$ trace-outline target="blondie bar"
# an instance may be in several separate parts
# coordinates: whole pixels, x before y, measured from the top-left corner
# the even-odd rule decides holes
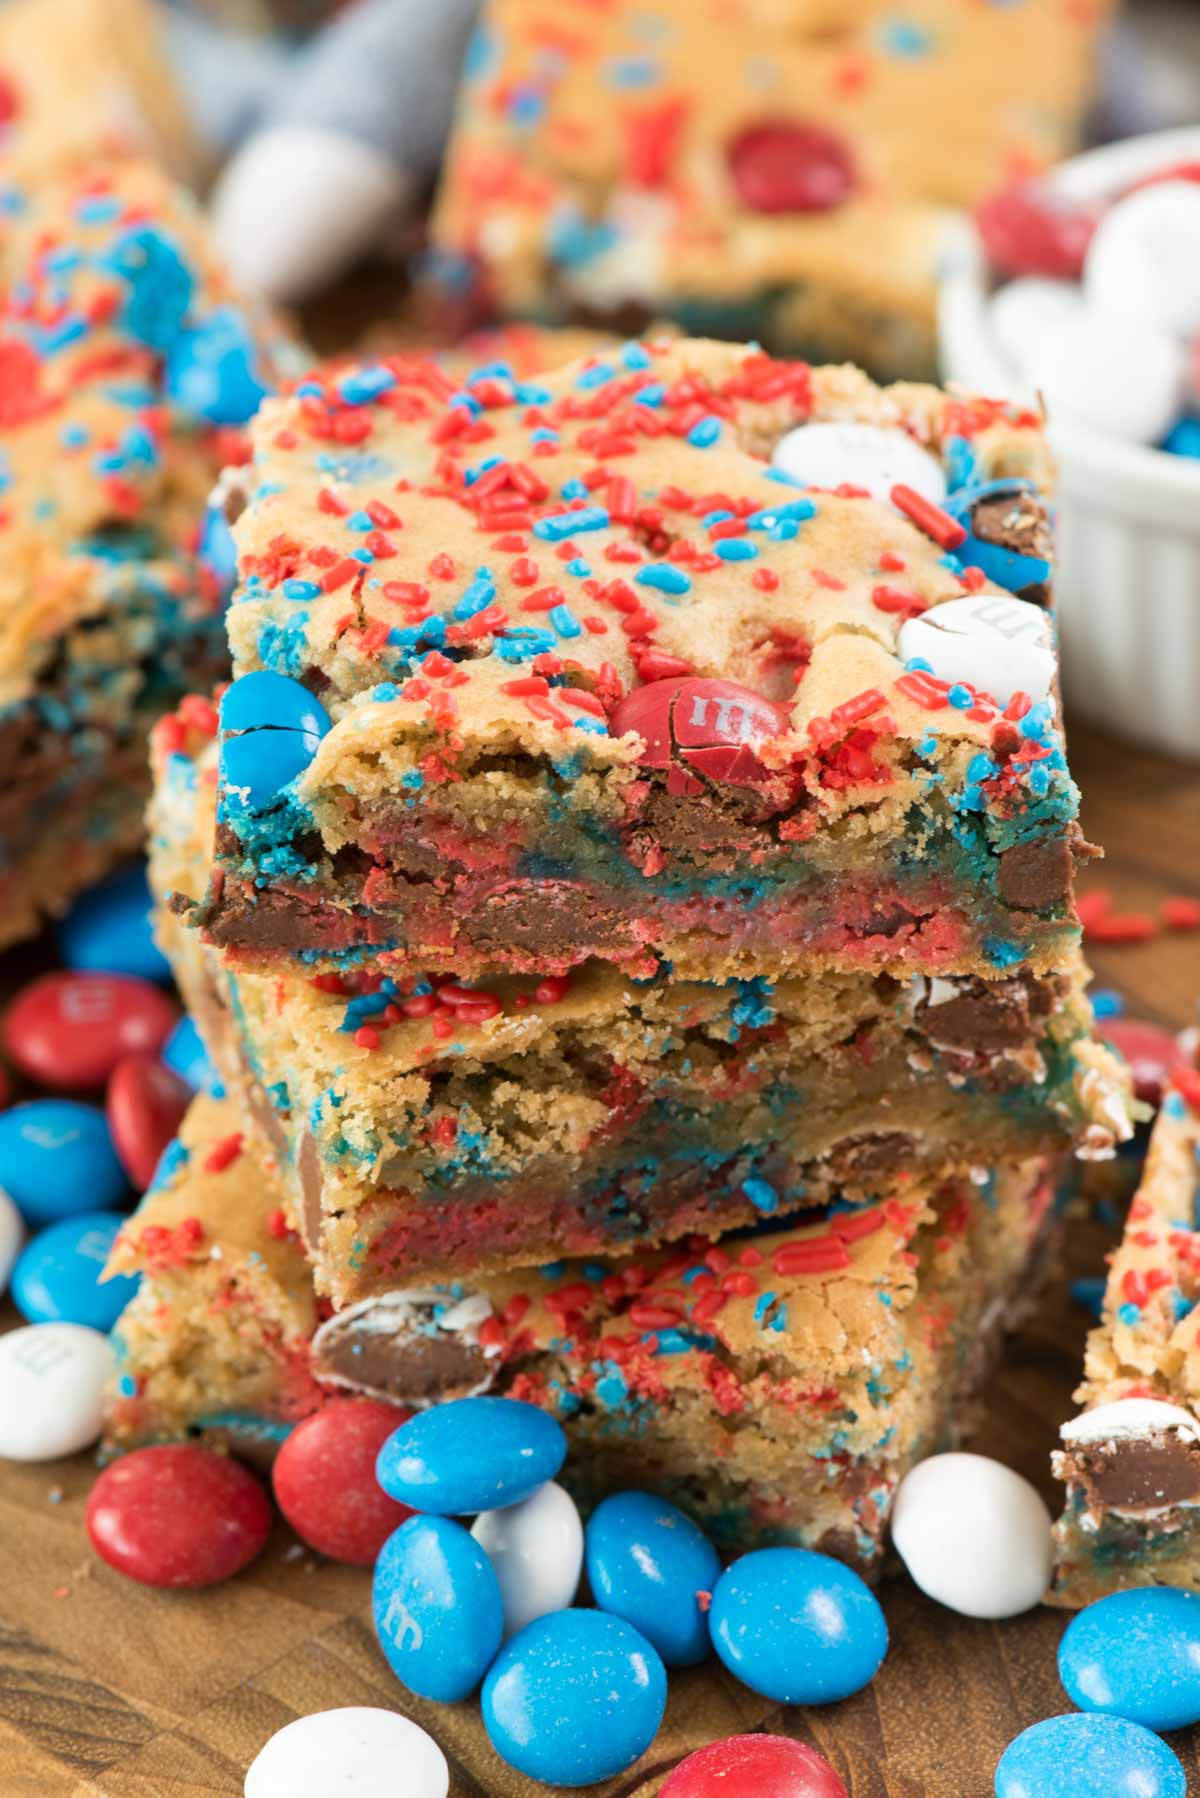
[[[585,1504],[626,1483],[668,1494],[706,1523],[727,1549],[780,1540],[820,1547],[876,1572],[894,1485],[913,1460],[958,1439],[993,1345],[1030,1289],[1030,1268],[1051,1216],[1052,1169],[1045,1161],[1004,1166],[986,1177],[932,1182],[900,1176],[888,1197],[868,1207],[836,1202],[814,1222],[605,1263],[563,1261],[475,1286],[456,1281],[395,1291],[331,1316],[315,1304],[304,1257],[287,1224],[275,1168],[243,1138],[231,1103],[198,1099],[158,1184],[116,1243],[113,1271],[143,1271],[143,1286],[116,1329],[121,1368],[109,1404],[108,1443],[115,1448],[188,1434],[214,1435],[253,1455],[268,1453],[322,1393],[348,1389],[418,1407],[469,1391],[504,1391],[555,1410],[572,1442],[565,1477]]]
[[[1078,947],[1071,868],[1083,846],[1055,708],[1055,659],[1048,616],[1047,452],[1036,415],[915,386],[879,390],[857,371],[776,362],[757,350],[684,340],[627,346],[529,382],[485,366],[456,390],[433,363],[401,357],[313,378],[263,407],[253,427],[254,461],[230,490],[241,575],[228,620],[237,677],[222,705],[224,778],[206,929],[210,942],[270,958],[319,957],[332,969],[381,958],[428,970],[563,972],[595,956],[647,975],[661,963],[702,978],[820,970],[993,976],[1062,967]],[[829,454],[848,438],[870,467],[873,486],[823,481]]]
[[[206,159],[166,52],[160,7],[152,0],[8,0],[0,10],[0,184],[38,184],[69,170],[133,155],[153,157],[180,179],[199,179]]]
[[[316,972],[299,960],[262,967],[214,949],[179,917],[204,890],[216,799],[216,745],[195,701],[156,728],[151,877],[161,903],[160,938],[226,1084],[280,1161],[318,1284],[340,1307],[403,1282],[548,1261],[560,1254],[611,1253],[696,1232],[708,1234],[827,1201],[836,1191],[877,1195],[899,1176],[1064,1151],[1072,1142],[1098,1156],[1129,1131],[1122,1074],[1093,1040],[1079,965],[1059,974],[934,978],[856,972],[699,980],[661,971],[641,980],[594,959],[563,975],[499,974],[480,984],[362,964],[344,973]]]
[[[1085,1409],[1063,1426],[1053,1467],[1067,1489],[1066,1509],[1056,1528],[1056,1568],[1051,1601],[1081,1607],[1117,1587],[1164,1584],[1200,1590],[1200,1280],[1200,1072],[1195,1064],[1180,1064],[1166,1093],[1152,1136],[1143,1178],[1131,1205],[1123,1241],[1111,1261],[1101,1325],[1088,1337],[1084,1382],[1075,1396]]]
[[[197,530],[209,488],[223,464],[244,454],[243,425],[271,377],[274,333],[253,327],[234,303],[191,202],[148,164],[126,161],[72,173],[8,198],[0,247],[0,450],[4,469],[3,560],[0,573],[0,944],[25,935],[140,842],[148,727],[196,682],[215,678],[226,658],[221,599],[197,558]]]
[[[106,1432],[114,1446],[167,1439],[192,1430],[228,1438],[241,1452],[272,1452],[293,1424],[321,1404],[326,1393],[310,1372],[310,1341],[323,1316],[305,1260],[286,1218],[272,1165],[244,1142],[235,1109],[228,1101],[205,1095],[195,1099],[135,1215],[124,1225],[113,1246],[107,1273],[141,1276],[140,1287],[114,1330],[115,1374],[109,1397]]]
[[[614,325],[627,333],[666,313],[696,333],[761,341],[774,350],[859,362],[881,374],[919,376],[935,368],[934,299],[951,207],[971,206],[1016,170],[1054,163],[1075,144],[1093,81],[1097,40],[1113,6],[1030,0],[993,4],[929,0],[900,9],[885,0],[629,0],[560,12],[539,0],[490,0],[466,65],[457,122],[434,216],[430,283],[441,307]]]

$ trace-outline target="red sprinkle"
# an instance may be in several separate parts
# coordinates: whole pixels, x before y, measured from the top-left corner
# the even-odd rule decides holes
[[[215,1174],[225,1171],[238,1159],[242,1151],[243,1137],[242,1132],[235,1132],[218,1142],[211,1150],[203,1163],[204,1171]]]
[[[1200,929],[1200,900],[1184,896],[1167,898],[1160,906],[1160,915],[1164,924],[1170,929],[1178,931],[1190,931]]]
[[[1171,1085],[1184,1099],[1193,1110],[1200,1114],[1200,1069],[1181,1063],[1172,1069],[1170,1079]]]
[[[891,502],[943,550],[952,551],[962,545],[968,534],[966,528],[944,511],[905,484],[895,484],[890,491]]]

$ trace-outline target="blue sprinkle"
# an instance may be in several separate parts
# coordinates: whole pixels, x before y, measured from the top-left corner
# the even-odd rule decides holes
[[[648,350],[640,342],[633,340],[623,345],[620,352],[620,357],[623,364],[629,370],[643,370],[651,366],[652,358]]]
[[[563,498],[568,500],[581,499],[587,499],[589,490],[580,479],[571,479],[562,485],[561,493]]]
[[[690,591],[692,583],[690,578],[683,569],[667,563],[649,563],[640,568],[634,577],[636,583],[653,588],[668,594],[681,595]]]
[[[638,390],[633,396],[634,402],[653,408],[660,407],[666,396],[666,388],[664,383],[650,383]]]
[[[777,1294],[772,1291],[765,1291],[759,1297],[754,1307],[753,1316],[754,1322],[761,1324],[768,1313],[777,1300]]]
[[[83,224],[102,224],[116,219],[121,213],[123,202],[115,196],[95,196],[79,201],[74,209],[77,220]]]
[[[691,446],[703,449],[713,446],[720,439],[722,427],[720,419],[712,414],[708,414],[697,422],[688,433],[687,440]]]
[[[307,601],[319,597],[321,590],[318,584],[299,578],[289,578],[283,582],[280,590],[286,598],[297,601]]]
[[[802,523],[814,517],[817,511],[816,503],[805,497],[760,509],[750,514],[746,521],[749,528],[769,530],[783,520],[787,519]]]
[[[590,532],[605,528],[609,525],[609,514],[605,508],[593,506],[566,513],[552,515],[537,522],[533,527],[533,534],[541,540],[552,542],[564,541],[577,534]]]
[[[949,704],[957,709],[968,709],[975,704],[975,698],[966,686],[957,683],[949,689],[946,696]]]
[[[1126,1008],[1125,1002],[1121,994],[1113,989],[1093,989],[1090,995],[1094,1016],[1098,1021],[1123,1015]]]
[[[755,544],[745,537],[719,539],[713,546],[718,557],[725,561],[746,561],[757,558],[760,552]]]
[[[338,392],[344,403],[353,406],[365,405],[376,399],[395,385],[397,377],[393,372],[381,365],[355,371],[343,377],[338,384]]]
[[[489,569],[481,566],[453,609],[455,621],[464,622],[487,608],[495,598],[496,591],[493,578]]]
[[[934,43],[933,34],[913,20],[895,19],[883,22],[878,34],[880,45],[885,53],[905,60],[919,60],[931,52]]]
[[[368,531],[374,528],[374,522],[365,511],[357,511],[346,519],[346,528],[361,531]]]
[[[1120,1322],[1128,1326],[1136,1326],[1141,1320],[1141,1308],[1132,1302],[1125,1302],[1117,1309],[1117,1316]]]
[[[609,1363],[607,1372],[597,1381],[595,1389],[596,1396],[607,1409],[616,1409],[622,1404],[628,1395],[628,1388],[625,1378],[615,1363]]]
[[[602,362],[582,371],[576,379],[576,386],[581,389],[588,390],[594,389],[604,385],[614,378],[615,372],[611,366]]]
[[[567,605],[559,605],[554,607],[548,615],[549,622],[560,636],[567,638],[578,637],[582,631],[582,627]]]
[[[565,571],[573,576],[580,578],[588,578],[592,572],[591,566],[584,559],[577,557],[565,564]]]
[[[779,1202],[779,1195],[769,1182],[757,1176],[751,1176],[742,1182],[741,1190],[760,1214],[769,1215],[777,1210]]]

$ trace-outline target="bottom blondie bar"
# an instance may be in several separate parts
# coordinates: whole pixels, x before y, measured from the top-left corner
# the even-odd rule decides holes
[[[1052,1213],[1055,1165],[1045,1159],[1006,1165],[984,1181],[897,1179],[887,1200],[867,1205],[834,1204],[805,1225],[739,1232],[716,1245],[696,1241],[611,1262],[570,1261],[493,1278],[472,1288],[456,1283],[399,1291],[333,1313],[317,1303],[298,1240],[289,1233],[276,1171],[244,1141],[229,1101],[197,1099],[153,1189],[116,1243],[112,1271],[143,1272],[142,1287],[118,1326],[119,1370],[107,1421],[111,1448],[188,1434],[222,1436],[241,1451],[269,1451],[328,1390],[349,1389],[419,1406],[468,1392],[501,1391],[554,1410],[572,1441],[566,1479],[585,1505],[619,1485],[643,1485],[678,1500],[727,1548],[781,1541],[823,1548],[870,1572],[878,1568],[891,1495],[909,1465],[960,1437],[989,1352],[1023,1297]]]
[[[1056,1527],[1056,1572],[1050,1601],[1080,1607],[1119,1587],[1166,1584],[1200,1590],[1200,1136],[1200,1071],[1185,1064],[1176,1070],[1155,1126],[1141,1184],[1132,1202],[1122,1243],[1111,1261],[1101,1323],[1088,1338],[1084,1382],[1075,1396],[1086,1408],[1063,1426],[1053,1468],[1067,1488],[1066,1511]]]

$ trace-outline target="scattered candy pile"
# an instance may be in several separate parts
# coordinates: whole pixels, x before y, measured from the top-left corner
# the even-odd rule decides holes
[[[52,1459],[90,1445],[101,1431],[103,1389],[112,1367],[106,1336],[137,1286],[123,1276],[101,1283],[100,1276],[130,1200],[150,1186],[160,1155],[173,1138],[193,1092],[212,1077],[194,1028],[159,984],[168,978],[167,965],[152,941],[145,873],[137,866],[113,877],[84,897],[59,927],[56,940],[66,968],[37,976],[12,1000],[0,1024],[0,1043],[15,1074],[56,1096],[34,1096],[13,1105],[10,1075],[0,1073],[0,1197],[0,1293],[7,1287],[28,1326],[0,1337],[0,1457],[33,1461]]]
[[[558,1476],[567,1450],[562,1428],[538,1407],[491,1397],[458,1400],[415,1415],[367,1398],[334,1398],[290,1433],[271,1474],[276,1505],[304,1543],[332,1559],[373,1568],[373,1616],[384,1655],[403,1685],[424,1698],[453,1702],[479,1690],[484,1724],[496,1753],[527,1776],[560,1786],[586,1785],[630,1768],[654,1741],[667,1704],[667,1671],[715,1656],[746,1686],[775,1702],[816,1705],[845,1699],[873,1679],[888,1649],[887,1625],[877,1599],[855,1573],[831,1558],[792,1547],[760,1550],[723,1567],[710,1541],[683,1512],[642,1492],[615,1492],[584,1523]],[[193,1091],[213,1078],[196,1031],[155,984],[165,973],[146,926],[146,890],[140,870],[90,894],[59,930],[66,970],[38,976],[10,1003],[0,1034],[11,1067],[52,1092],[0,1111],[0,1274],[29,1325],[0,1337],[0,1456],[33,1462],[71,1453],[96,1439],[111,1361],[105,1336],[136,1283],[97,1280],[131,1191],[145,1186]],[[1059,1676],[1079,1711],[1034,1725],[1008,1747],[995,1773],[996,1798],[1089,1798],[1101,1789],[1153,1798],[1184,1798],[1184,1770],[1156,1732],[1200,1723],[1200,1596],[1153,1588],[1116,1594],[1079,1613],[1061,1639]],[[155,1588],[201,1588],[237,1574],[264,1550],[274,1514],[263,1484],[235,1460],[193,1443],[137,1449],[100,1473],[87,1505],[87,1532],[98,1555],[119,1572]],[[1038,1603],[1050,1569],[1050,1518],[1034,1488],[995,1460],[950,1453],[922,1462],[900,1486],[893,1509],[893,1541],[917,1586],[968,1617],[1007,1618]],[[316,1778],[329,1798],[384,1790],[401,1798],[446,1798],[450,1775],[439,1747],[420,1727],[389,1711],[348,1708],[299,1719],[270,1739],[246,1774],[246,1798],[281,1798]],[[661,1798],[848,1798],[840,1777],[816,1751],[787,1738],[752,1735],[711,1743],[674,1768]],[[1180,1047],[1170,1033],[1125,1017],[1118,993],[1099,994],[1106,1031],[1131,1058],[1140,1094],[1156,1100]],[[1200,906],[1180,898],[1135,931],[1100,889],[1082,907],[1090,933],[1110,942],[1200,926]],[[577,1604],[584,1569],[594,1608]]]
[[[1051,414],[1128,442],[1158,446],[1176,455],[1200,459],[1200,165],[1167,168],[1100,205],[1075,208],[1030,185],[1007,191],[981,207],[977,220],[991,259],[1001,274],[1018,277],[999,289],[990,307],[994,336],[1028,388],[1043,393]]]
[[[702,1531],[674,1506],[639,1492],[614,1493],[599,1506],[583,1531],[569,1495],[553,1482],[566,1455],[566,1436],[549,1414],[510,1398],[477,1397],[453,1401],[408,1419],[382,1446],[376,1467],[380,1484],[395,1501],[416,1511],[388,1540],[376,1564],[373,1597],[376,1632],[400,1682],[422,1697],[454,1703],[480,1686],[484,1726],[499,1756],[523,1773],[555,1785],[581,1786],[622,1772],[642,1755],[656,1736],[668,1696],[666,1667],[695,1665],[715,1652],[731,1672],[756,1691],[781,1702],[815,1704],[844,1698],[870,1682],[887,1652],[887,1629],[878,1601],[855,1572],[828,1557],[787,1547],[746,1554],[726,1569]],[[799,1788],[818,1794],[843,1789],[825,1763],[812,1757],[826,1784]],[[584,1557],[595,1610],[574,1605]],[[471,1532],[455,1518],[475,1515]]]

